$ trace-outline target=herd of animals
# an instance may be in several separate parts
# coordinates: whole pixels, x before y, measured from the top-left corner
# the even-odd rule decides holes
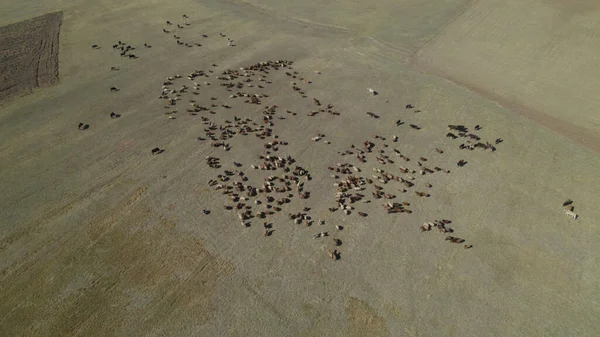
[[[157,100],[163,103],[164,115],[171,120],[184,113],[198,119],[205,127],[204,133],[195,138],[201,145],[223,150],[222,156],[212,155],[205,158],[206,165],[216,174],[206,183],[214,192],[222,194],[225,201],[224,211],[235,213],[242,228],[252,228],[255,222],[262,223],[264,237],[271,237],[274,232],[274,217],[282,213],[294,225],[320,228],[312,235],[315,240],[328,240],[327,256],[334,260],[340,260],[344,226],[313,218],[310,207],[298,206],[299,201],[312,197],[305,185],[310,185],[313,173],[299,164],[292,154],[281,154],[288,144],[282,134],[275,133],[277,121],[289,118],[312,118],[318,120],[320,116],[341,116],[332,103],[326,103],[316,97],[309,98],[308,88],[313,82],[295,70],[293,60],[275,60],[255,63],[238,69],[218,70],[218,65],[214,64],[206,70],[194,69],[184,76],[177,74],[163,79]],[[447,137],[451,139],[444,149],[438,147],[427,157],[411,158],[401,150],[398,136],[373,135],[360,144],[352,144],[337,154],[347,161],[329,165],[316,175],[329,170],[335,190],[329,212],[345,217],[356,215],[368,221],[370,214],[378,209],[394,216],[410,215],[415,202],[409,202],[411,196],[426,200],[434,195],[434,186],[428,179],[433,175],[450,174],[451,170],[435,164],[451,148],[471,151],[479,149],[493,153],[503,140],[498,138],[491,143],[474,133],[483,128],[476,124],[472,131],[464,125],[448,125]],[[272,75],[283,71],[289,83],[289,92],[307,100],[307,105],[312,107],[300,114],[270,103],[269,95],[265,92],[268,86],[280,88],[284,85]],[[261,152],[253,163],[242,163],[231,157],[231,139],[241,137],[253,137],[262,144]],[[474,247],[462,238],[455,236],[450,219],[426,221],[419,229],[424,233],[436,229],[445,236],[445,240],[468,249]],[[183,14],[183,23],[174,25],[172,21],[166,21],[165,34],[172,34],[178,45],[186,47],[201,47],[200,43],[183,42],[175,30],[182,30],[190,25],[188,16]],[[124,58],[139,59],[133,52],[136,48],[119,40],[113,47]],[[424,132],[425,128],[413,123],[396,120],[396,128],[405,128],[397,132]],[[238,117],[233,106],[241,101],[245,105],[243,110],[252,112],[252,116]],[[332,144],[325,134],[319,133],[309,141]],[[262,180],[252,181],[249,174],[246,170],[262,172]],[[151,150],[151,155],[159,155],[166,150],[156,147]],[[420,112],[411,103],[404,106],[407,111]],[[370,118],[380,119],[379,113],[365,112]],[[462,159],[456,163],[458,170],[468,163]],[[89,130],[89,124],[79,123],[79,130]],[[566,214],[577,219],[571,208],[565,210]],[[110,119],[118,119],[121,115],[111,111]],[[122,90],[112,86],[109,91],[116,94]],[[369,94],[376,96],[378,92],[368,87]],[[227,38],[228,47],[236,46],[232,40]],[[111,67],[111,71],[118,71],[120,67]],[[563,206],[567,207],[572,203],[568,200]],[[211,210],[204,210],[203,214],[210,214]],[[321,186],[314,190],[327,190]],[[146,42],[144,48],[152,48]],[[101,49],[97,44],[92,49]]]
[[[209,142],[211,147],[223,149],[225,156],[231,149],[230,140],[235,137],[253,135],[262,143],[262,152],[258,157],[258,162],[245,165],[233,158],[230,167],[224,167],[226,161],[214,154],[205,158],[207,166],[217,171],[216,176],[208,181],[208,185],[228,199],[223,210],[236,212],[241,226],[248,229],[256,221],[263,223],[265,238],[273,234],[273,223],[268,221],[279,213],[286,213],[292,223],[308,227],[317,226],[320,230],[312,236],[315,240],[331,237],[331,249],[326,250],[330,258],[337,260],[341,257],[340,249],[343,226],[338,224],[329,229],[325,220],[315,221],[308,206],[300,210],[289,212],[295,205],[294,200],[310,198],[311,194],[304,187],[312,180],[311,172],[296,163],[296,159],[290,155],[279,155],[279,151],[289,144],[275,133],[275,125],[279,119],[286,119],[286,115],[297,116],[295,112],[285,109],[285,115],[277,115],[282,110],[278,105],[263,104],[262,100],[269,97],[266,93],[255,91],[274,82],[270,77],[273,72],[285,70],[285,75],[289,76],[292,92],[298,92],[302,98],[308,98],[302,84],[309,85],[313,83],[294,70],[292,61],[278,60],[261,62],[235,70],[228,69],[216,74],[214,70],[194,70],[185,76],[179,75],[170,76],[163,82],[159,98],[166,101],[165,114],[171,117],[178,112],[178,105],[187,103],[184,97],[188,95],[186,112],[193,116],[204,113],[200,118],[205,127],[203,135],[196,138],[202,142]],[[403,161],[407,167],[411,159],[389,145],[398,143],[399,137],[393,135],[391,144],[386,143],[387,137],[373,134],[373,140],[365,140],[361,146],[350,145],[350,149],[338,152],[340,156],[353,157],[356,163],[338,163],[327,168],[338,182],[334,183],[337,190],[334,196],[334,206],[327,209],[331,212],[341,211],[347,217],[354,213],[363,218],[370,216],[367,210],[355,212],[355,205],[373,202],[362,192],[372,187],[372,199],[384,199],[383,209],[388,213],[411,213],[409,201],[395,202],[398,196],[383,189],[388,188],[404,194],[417,183],[415,176],[422,177],[439,172],[449,174],[450,170],[428,164],[432,162],[424,157],[417,158],[418,170],[396,165],[396,161]],[[221,115],[231,108],[235,100],[240,100],[251,107],[257,105],[255,118],[234,116],[219,123],[207,116]],[[312,97],[313,108],[307,109],[305,116],[312,118],[324,114],[339,116],[332,103],[323,104],[319,98]],[[430,231],[434,226],[444,233],[454,233],[453,229],[447,226],[452,221],[444,219],[420,226],[422,231]],[[266,171],[262,181],[252,183],[243,168]],[[377,165],[387,168],[374,167],[372,177],[361,176],[362,167],[371,160],[373,155]],[[481,140],[464,126],[449,125],[450,130],[460,129],[469,144],[472,139]],[[426,191],[414,191],[415,196],[428,198],[433,185],[425,182]],[[324,133],[317,133],[310,141],[331,144]],[[211,92],[210,100],[201,105],[196,97],[207,91]],[[447,235],[446,241],[462,244],[465,239]],[[217,79],[218,86],[211,85],[210,78]],[[444,150],[436,148],[436,155],[444,154]],[[213,94],[215,87],[225,95]],[[467,161],[461,160],[456,165],[462,167]],[[463,244],[464,249],[473,248],[471,244]],[[423,127],[410,127],[414,130],[423,130]],[[412,109],[413,105],[407,105],[405,109]],[[189,84],[177,82],[187,80]]]

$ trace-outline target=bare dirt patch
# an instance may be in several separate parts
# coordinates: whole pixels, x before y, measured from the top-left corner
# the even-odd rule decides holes
[[[348,320],[349,335],[356,336],[389,336],[390,334],[386,326],[385,320],[377,315],[374,309],[365,302],[353,297],[351,297],[346,312]]]
[[[59,47],[59,34],[62,21],[62,12],[55,12],[6,26],[0,27],[0,102],[17,95],[30,93],[34,88],[51,86],[57,83],[59,79],[58,59]]]

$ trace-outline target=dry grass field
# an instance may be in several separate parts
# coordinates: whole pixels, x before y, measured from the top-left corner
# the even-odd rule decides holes
[[[586,129],[591,138],[597,135],[588,113],[569,115],[520,102],[519,96],[506,96],[510,72],[539,71],[505,56],[499,42],[493,59],[479,60],[479,49],[459,48],[478,39],[462,31],[465,40],[455,40],[461,21],[480,29],[501,12],[511,21],[522,12],[507,13],[500,4],[473,24],[473,15],[490,1],[376,2],[364,17],[357,2],[338,2],[204,1],[52,1],[26,1],[0,6],[0,26],[62,10],[58,83],[0,103],[0,336],[596,336],[600,331],[600,291],[597,280],[600,274],[599,198],[594,184],[600,171],[599,155],[586,137],[580,139],[533,118],[532,112]],[[464,126],[497,149],[459,149],[468,137],[447,138],[449,124]],[[367,182],[346,192],[345,204],[354,208],[346,215],[335,198],[346,162],[352,175]],[[453,69],[470,71],[458,53],[486,71],[503,63],[512,65],[474,74],[463,83]],[[453,234],[418,230],[422,224],[448,218]],[[249,66],[268,60],[291,60],[293,64],[260,70],[248,71]],[[266,155],[285,158],[285,165],[274,170],[253,169],[267,161]],[[557,69],[555,83],[549,73],[538,80],[544,85],[555,85],[569,76]],[[571,55],[546,53],[539,59],[546,65]],[[577,221],[565,215],[562,203],[573,199]],[[397,214],[386,213],[386,203],[406,203]],[[532,49],[540,37],[523,25],[521,34],[530,36]],[[310,215],[310,221],[295,224],[288,214]],[[241,224],[239,216],[248,206],[252,216]],[[219,158],[219,168],[207,166],[207,157]],[[271,189],[286,190],[251,194],[252,188]],[[448,235],[467,240],[459,245],[445,239]],[[571,7],[565,2],[552,8],[567,12]],[[599,15],[595,7],[588,7],[582,15]],[[513,91],[526,83],[515,77]],[[574,101],[571,111],[590,103]],[[569,41],[581,38],[576,26]],[[378,185],[389,196],[378,199]],[[587,60],[570,60],[580,68]],[[560,93],[571,100],[570,87]],[[260,102],[254,105],[249,96],[256,94]],[[330,258],[328,251],[336,249],[337,259]],[[506,41],[517,38],[504,31]],[[557,93],[546,98],[558,102]],[[152,155],[157,146],[165,152]],[[538,5],[547,11],[548,1]],[[233,183],[245,185],[242,192]]]
[[[415,55],[415,62],[431,72],[445,77],[493,99],[508,107],[522,112],[539,123],[555,130],[600,152],[600,116],[596,113],[600,100],[595,93],[600,73],[598,67],[600,43],[596,37],[600,24],[600,4],[592,1],[558,1],[538,0],[510,1],[482,0],[473,5],[458,19],[451,24]]]

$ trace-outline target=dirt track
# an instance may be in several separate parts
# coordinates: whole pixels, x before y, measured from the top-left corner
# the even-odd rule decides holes
[[[46,87],[56,84],[59,79],[59,68],[58,64],[59,50],[59,36],[62,19],[62,12],[55,12],[6,26],[0,27],[0,84],[0,101],[25,93],[29,93],[34,89],[40,87]]]

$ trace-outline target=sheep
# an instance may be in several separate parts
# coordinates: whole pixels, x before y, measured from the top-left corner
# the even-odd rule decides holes
[[[575,213],[569,210],[565,210],[565,214],[571,217],[576,220],[578,217],[579,216]]]

